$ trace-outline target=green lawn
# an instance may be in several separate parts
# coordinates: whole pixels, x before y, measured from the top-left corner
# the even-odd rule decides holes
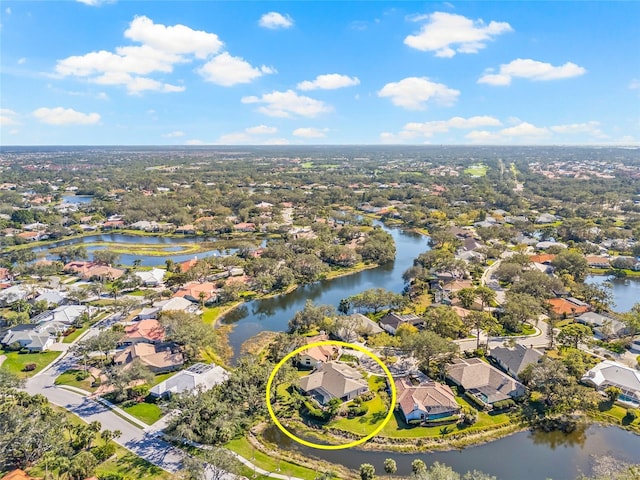
[[[131,415],[144,422],[151,425],[160,419],[163,415],[161,410],[159,406],[155,404],[151,403],[142,402],[128,407],[122,407],[122,411],[123,410]]]
[[[0,354],[3,354],[7,357],[2,364],[1,368],[23,378],[32,376],[40,371],[59,356],[61,352],[48,351],[40,353],[29,353],[21,354],[15,351],[8,351],[0,350]],[[24,366],[30,363],[36,363],[36,369],[29,372],[24,372]]]
[[[233,440],[224,446],[227,448],[239,454],[259,467],[271,472],[276,472],[278,465],[278,461],[272,457],[255,449],[245,437]],[[314,470],[295,464],[289,462],[281,461],[279,465],[281,474],[288,475],[310,480],[315,479],[316,475]]]
[[[92,381],[92,377],[90,376],[82,380],[78,380],[76,377],[78,373],[82,372],[79,370],[67,370],[67,371],[58,376],[55,381],[55,385],[66,385],[71,386],[85,390],[91,392],[95,391],[96,387],[91,387]]]
[[[173,371],[171,372],[156,374],[153,381],[150,385],[152,387],[156,385],[169,378],[177,373],[177,371]]]
[[[426,438],[445,437],[452,434],[471,433],[483,430],[492,427],[504,426],[510,422],[510,418],[506,413],[491,415],[485,412],[478,412],[478,420],[473,426],[459,428],[455,423],[444,426],[434,426],[430,427],[416,426],[407,426],[399,413],[395,412],[394,417],[382,430],[381,435],[393,438]],[[456,400],[462,407],[474,407],[462,397],[456,396]]]
[[[486,175],[488,168],[486,165],[480,164],[476,164],[478,165],[472,165],[464,170],[464,173],[467,174],[478,177],[482,177]]]
[[[71,343],[74,341],[81,335],[89,328],[90,328],[90,324],[89,323],[85,323],[81,328],[77,328],[75,331],[68,335],[64,337],[62,343]]]

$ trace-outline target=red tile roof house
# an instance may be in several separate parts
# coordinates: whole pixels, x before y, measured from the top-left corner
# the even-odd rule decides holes
[[[164,330],[158,321],[154,319],[145,319],[125,327],[125,335],[121,341],[122,344],[134,344],[139,342],[150,343],[156,343],[164,341],[165,337],[165,333]]]
[[[234,230],[240,231],[243,232],[253,232],[257,229],[254,223],[244,222],[237,224],[233,226]]]
[[[188,282],[175,293],[172,297],[182,297],[193,302],[199,303],[203,301],[205,304],[213,302],[217,299],[217,289],[216,285],[210,282],[206,282],[202,283],[193,281],[195,282]],[[203,298],[201,298],[201,294],[203,294]]]
[[[589,305],[576,299],[570,298],[567,299],[563,298],[555,298],[547,300],[550,305],[553,313],[559,316],[566,316],[570,315],[573,316],[582,314],[590,310]]]
[[[449,386],[436,382],[430,381],[422,382],[414,386],[408,378],[400,378],[395,380],[397,392],[397,405],[398,409],[403,415],[406,422],[418,421],[423,422],[436,419],[448,417],[459,414],[461,410],[461,406],[456,401],[454,394]]]
[[[103,230],[123,229],[125,225],[123,220],[114,220],[113,221],[109,221],[105,222],[102,226]]]

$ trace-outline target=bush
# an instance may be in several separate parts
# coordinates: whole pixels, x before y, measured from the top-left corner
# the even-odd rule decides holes
[[[476,423],[478,419],[478,415],[477,412],[466,412],[463,416],[462,420],[464,424],[470,426]]]
[[[362,402],[367,401],[374,399],[373,398],[375,397],[375,393],[371,391],[361,394],[358,398],[360,398]]]
[[[28,372],[33,371],[37,368],[37,364],[35,363],[28,363],[24,366],[23,371]]]
[[[637,409],[631,408],[627,408],[625,417],[629,422],[630,423],[634,422],[640,415],[639,411]]]
[[[91,451],[100,464],[105,461],[115,454],[116,446],[112,443],[108,443],[101,446],[93,448]]]
[[[509,399],[508,399],[496,402],[492,405],[494,409],[498,410],[502,410],[511,408],[515,406],[516,405],[514,401],[515,400]]]
[[[90,375],[88,371],[82,370],[77,373],[75,377],[77,381],[81,381],[89,377]]]
[[[487,408],[487,405],[468,392],[465,392],[464,397],[468,400],[475,406],[479,409],[483,410]]]
[[[116,472],[112,472],[114,473],[107,473],[99,475],[98,474],[98,479],[101,480],[125,480],[126,478],[123,474]]]
[[[358,405],[354,404],[353,404],[348,407],[348,415],[351,416],[361,416],[365,415],[368,411],[368,406],[363,404]]]

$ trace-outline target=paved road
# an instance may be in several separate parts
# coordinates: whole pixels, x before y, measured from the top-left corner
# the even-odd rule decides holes
[[[73,356],[68,354],[48,369],[29,379],[26,385],[27,392],[31,394],[41,394],[47,397],[51,403],[61,406],[88,422],[95,421],[101,422],[103,429],[118,430],[122,431],[122,436],[116,440],[120,444],[146,460],[170,472],[175,472],[180,469],[185,453],[150,432],[144,431],[118,416],[105,406],[80,394],[54,386],[55,378],[61,373],[75,365],[78,360]]]

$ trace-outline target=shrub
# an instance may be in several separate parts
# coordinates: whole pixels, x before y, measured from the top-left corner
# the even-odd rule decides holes
[[[77,373],[75,377],[77,379],[75,380],[81,381],[89,377],[90,376],[89,372],[82,370]]]
[[[371,391],[364,393],[358,397],[359,399],[360,397],[361,401],[367,401],[371,400],[375,397],[375,393]]]
[[[484,403],[468,392],[465,392],[464,397],[468,400],[475,406],[479,409],[483,410],[487,408],[488,407]]]
[[[363,404],[357,405],[353,404],[348,407],[348,414],[351,416],[361,416],[365,415],[368,411],[368,406]]]
[[[37,364],[35,363],[28,363],[24,366],[23,371],[28,372],[33,371],[37,368]]]
[[[111,473],[107,473],[99,475],[98,474],[98,479],[101,480],[124,480],[127,478],[122,474],[117,472],[113,472]]]
[[[96,447],[91,450],[92,453],[100,464],[105,461],[115,454],[116,447],[114,443],[108,443],[103,445]]]
[[[514,401],[515,400],[509,399],[508,399],[496,402],[492,405],[494,409],[498,410],[502,410],[511,408],[515,406],[516,405]]]
[[[631,408],[627,408],[625,418],[628,419],[629,423],[631,423],[635,421],[640,415],[639,411],[637,409]]]
[[[478,419],[478,415],[477,412],[465,412],[462,419],[463,423],[470,426],[476,423]]]

